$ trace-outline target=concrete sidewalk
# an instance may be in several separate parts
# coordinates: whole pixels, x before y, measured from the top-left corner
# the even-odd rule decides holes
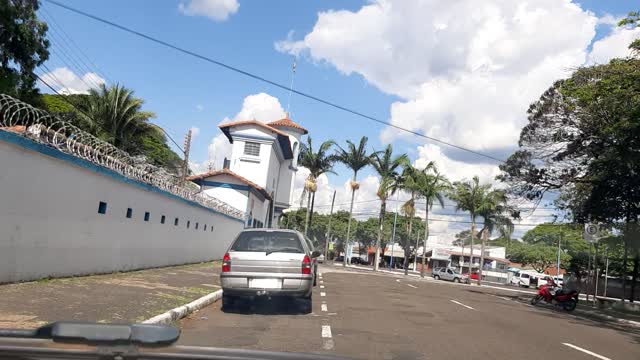
[[[21,283],[0,285],[0,328],[25,328],[34,327],[56,320],[68,320],[110,322],[139,322],[194,300],[219,289],[220,262],[203,263],[111,274],[44,280]]]

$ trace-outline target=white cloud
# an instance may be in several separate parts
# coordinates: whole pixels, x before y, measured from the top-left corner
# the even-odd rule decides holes
[[[242,108],[235,116],[232,120],[251,120],[253,119],[264,122],[268,122],[284,118],[285,111],[277,98],[265,93],[257,93],[259,94],[250,95],[245,98],[243,102]]]
[[[608,13],[603,16],[598,18],[598,19],[597,23],[602,25],[617,26],[618,22],[623,18],[621,17],[616,17]]]
[[[606,63],[613,58],[624,58],[630,56],[631,52],[628,47],[631,42],[640,37],[640,28],[631,29],[615,27],[608,35],[598,41],[594,42],[591,53],[589,54],[588,61],[589,64],[602,64]]]
[[[192,134],[192,138],[193,138],[197,137],[200,133],[200,128],[193,126],[190,129]]]
[[[225,21],[230,15],[234,14],[238,11],[239,5],[238,0],[191,0],[185,3],[183,2],[179,3],[178,8],[181,13],[190,16],[205,16],[215,21]]]
[[[493,183],[496,176],[500,172],[498,166],[493,164],[479,163],[472,166],[464,162],[451,159],[444,154],[440,146],[431,144],[426,144],[418,147],[418,156],[413,165],[419,168],[424,168],[430,161],[434,161],[440,173],[444,174],[450,181],[459,181],[465,179],[470,179],[477,175],[480,179],[481,183]]]
[[[95,73],[91,72],[85,74],[81,76],[79,76],[69,69],[65,67],[59,67],[48,73],[41,75],[42,79],[48,84],[55,88],[59,93],[66,94],[86,94],[90,88],[95,87],[101,84],[106,84],[105,80]]]
[[[196,111],[200,112],[204,110],[204,106],[200,104],[197,104],[195,108],[196,110]]]
[[[221,121],[222,123],[234,120],[250,120],[254,119],[265,122],[277,120],[283,117],[285,112],[277,98],[265,93],[259,93],[245,97],[240,111],[232,118],[226,118]],[[224,159],[230,157],[232,146],[224,134],[220,133],[213,137],[208,147],[208,156],[207,160],[201,163],[194,162],[189,165],[193,172],[198,173],[206,171],[210,168],[214,169],[218,169],[222,168]]]
[[[403,98],[392,105],[390,121],[395,124],[477,150],[503,147],[515,144],[520,129],[526,120],[526,109],[553,81],[569,74],[567,70],[585,63],[586,50],[594,35],[597,18],[572,2],[551,0],[505,1],[421,1],[379,0],[369,3],[356,12],[342,10],[321,12],[312,31],[298,41],[290,39],[276,43],[277,49],[295,54],[304,49],[314,61],[328,62],[345,74],[357,73],[384,92]],[[399,132],[384,131],[381,141],[390,142]]]

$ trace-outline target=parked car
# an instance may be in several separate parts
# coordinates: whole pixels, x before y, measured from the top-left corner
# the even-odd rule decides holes
[[[320,254],[317,258],[317,262],[320,263],[324,263],[325,261],[325,256],[322,254]]]
[[[436,280],[440,280],[439,279],[452,281],[458,283],[462,282],[463,283],[469,283],[469,279],[467,275],[461,274],[454,269],[448,268],[435,268],[432,273],[432,277]]]
[[[259,296],[281,296],[305,299],[305,312],[311,312],[311,305],[312,287],[316,284],[317,266],[316,258],[321,255],[319,251],[313,251],[304,237],[300,232],[292,230],[272,229],[248,229],[241,232],[224,255],[220,279],[223,292],[223,308],[230,308],[239,298],[254,299]]]
[[[470,279],[473,280],[478,280],[479,278],[479,272],[475,271],[470,274]]]
[[[369,265],[369,261],[368,260],[358,256],[355,256],[351,258],[351,264],[365,265]]]

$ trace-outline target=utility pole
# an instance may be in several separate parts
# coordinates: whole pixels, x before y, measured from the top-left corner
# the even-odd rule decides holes
[[[394,251],[395,245],[396,225],[397,225],[398,205],[398,193],[396,193],[396,205],[394,219],[393,229],[392,233],[391,250],[391,257],[390,266],[392,270],[393,268]]]
[[[608,246],[606,246],[605,249],[605,256],[606,260],[605,271],[605,275],[604,292],[603,296],[606,297],[607,295],[608,276],[609,263],[608,250]]]
[[[560,268],[561,242],[563,239],[563,233],[561,230],[559,237],[558,244],[557,263],[557,272],[556,276],[559,280],[560,272]]]
[[[589,244],[589,250],[588,265],[587,280],[586,284],[587,288],[586,295],[586,300],[588,303],[589,299],[589,294],[591,283],[590,278],[591,274],[591,270],[592,248],[591,244]]]
[[[185,137],[184,146],[184,159],[182,169],[181,179],[181,183],[184,183],[188,174],[188,162],[189,158],[190,146],[192,134],[192,130],[190,129],[189,129]]]
[[[422,260],[422,264],[420,274],[421,277],[424,278],[425,267],[426,261],[426,247],[429,235],[429,222],[428,224],[429,218],[429,203],[427,200],[426,204],[425,223],[425,236],[423,245]]]
[[[488,228],[487,230],[486,228],[482,230],[481,239],[481,247],[480,262],[477,285],[481,285],[483,269],[484,261],[484,255],[485,245],[486,239],[488,235]]]
[[[334,205],[336,194],[336,190],[334,190],[331,206],[329,218],[328,228],[325,243],[325,261],[328,261],[328,252],[329,242],[331,238],[331,224]]]
[[[594,289],[593,306],[596,306],[598,287],[598,264],[597,260],[598,252],[598,244],[596,241],[595,245],[594,262],[595,273],[594,271]]]

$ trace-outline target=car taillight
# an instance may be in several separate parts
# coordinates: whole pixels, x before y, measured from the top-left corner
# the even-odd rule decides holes
[[[231,259],[229,253],[225,253],[224,257],[223,258],[222,268],[222,272],[230,272],[231,266]]]
[[[311,260],[308,255],[305,255],[302,262],[302,274],[311,274]]]

